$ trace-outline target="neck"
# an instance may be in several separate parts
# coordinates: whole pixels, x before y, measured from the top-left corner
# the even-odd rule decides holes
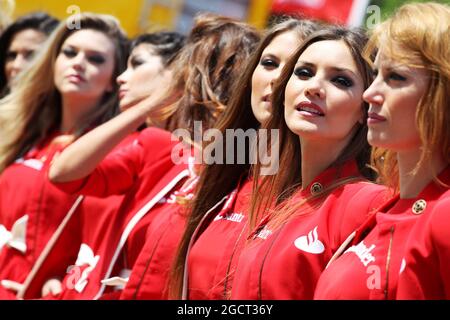
[[[313,180],[333,163],[338,157],[349,141],[350,137],[339,141],[333,140],[327,141],[323,141],[300,139],[301,150],[302,178],[302,188],[306,188]]]
[[[88,112],[92,110],[98,105],[98,101],[87,100],[87,101],[77,98],[69,98],[65,97],[67,98],[62,98],[62,116],[60,130],[63,133],[71,133],[75,131],[81,124],[81,120]]]
[[[433,180],[434,176],[439,174],[448,164],[436,153],[432,155],[430,161],[417,170],[414,174],[413,171],[420,159],[421,154],[421,150],[418,149],[413,151],[406,151],[398,152],[397,156],[399,173],[400,198],[405,199],[413,198],[417,197],[422,190]]]

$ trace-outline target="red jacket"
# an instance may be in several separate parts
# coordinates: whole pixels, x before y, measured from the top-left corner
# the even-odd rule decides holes
[[[241,187],[235,189],[227,198],[218,214],[216,210],[216,215],[212,222],[209,218],[203,221],[211,221],[207,227],[200,223],[196,230],[204,230],[198,237],[194,236],[189,249],[184,282],[188,286],[184,288],[184,298],[195,300],[202,299],[227,299],[230,291],[237,262],[248,232],[247,221],[248,208],[250,204],[253,180],[246,180]]]
[[[82,231],[81,240],[78,244],[78,258],[70,264],[66,264],[67,274],[63,281],[63,292],[55,298],[62,299],[97,299],[105,292],[111,291],[112,287],[101,281],[117,275],[126,278],[127,274],[121,274],[122,270],[130,267],[135,257],[130,258],[127,254],[130,250],[136,255],[140,250],[144,242],[141,231],[149,225],[153,217],[147,213],[161,205],[161,200],[181,181],[189,175],[188,164],[175,165],[171,157],[172,149],[179,141],[172,141],[171,133],[158,129],[150,128],[141,132],[134,142],[116,150],[106,157],[94,171],[91,175],[81,180],[57,185],[61,189],[71,193],[90,195],[85,201],[92,201],[93,205],[82,212]],[[134,240],[131,245],[126,245],[130,236]],[[110,197],[115,194],[126,194],[124,197]],[[66,238],[72,236],[68,229],[65,234]],[[93,198],[96,197],[108,197],[104,199]]]
[[[17,160],[3,171],[0,177],[0,245],[1,249],[0,258],[0,278],[2,286],[0,293],[0,299],[12,299],[16,298],[17,291],[8,289],[10,281],[23,284],[30,271],[53,235],[63,222],[66,216],[77,211],[81,202],[77,196],[67,194],[59,190],[48,182],[47,175],[48,167],[55,151],[59,149],[58,145],[51,143],[55,135],[52,135],[42,143],[36,146],[22,158]],[[73,259],[76,254],[69,250],[62,250],[58,253],[62,259]],[[64,274],[63,266],[55,266],[53,274]]]
[[[267,226],[268,219],[263,219],[253,234],[240,256],[231,293],[231,299],[312,299],[318,278],[333,254],[352,231],[364,221],[370,211],[375,208],[384,196],[384,187],[365,182],[352,182],[339,187],[332,191],[318,208],[307,202],[301,207],[302,213],[292,218],[286,223],[276,230],[270,230]],[[353,162],[347,164],[340,173],[333,169],[329,169],[321,174],[307,187],[294,196],[290,201],[302,201],[311,193],[318,189],[325,188],[341,177],[359,176],[356,166]]]
[[[189,179],[185,181],[182,187],[169,197],[161,209],[156,213],[152,222],[148,228],[146,236],[146,241],[142,250],[135,263],[128,281],[120,296],[121,300],[136,299],[146,299],[159,300],[168,298],[167,283],[171,266],[184,231],[187,214],[187,207],[176,199],[182,198],[191,199],[198,179],[191,170],[191,175]]]
[[[443,211],[441,205],[446,203],[449,195],[448,189],[442,188],[432,181],[415,199],[400,199],[398,195],[389,200],[358,229],[350,247],[325,270],[319,281],[315,295],[315,299],[395,299],[399,282],[399,273],[405,276],[401,289],[398,293],[398,298],[419,297],[444,297],[444,284],[446,278],[446,261],[433,254],[437,252],[429,238],[434,218],[441,216]],[[420,256],[425,261],[432,262],[429,269],[417,269]],[[439,177],[445,183],[449,184],[450,170],[446,169]],[[444,219],[438,222],[445,228]],[[423,279],[417,282],[416,275]],[[426,209],[422,204],[423,200],[426,204]],[[410,291],[411,287],[417,292]],[[425,290],[430,295],[425,295]]]
[[[415,199],[426,200],[426,208],[419,217],[416,227],[411,230],[402,261],[402,266],[398,280],[397,299],[450,299],[450,195],[450,190],[446,188],[435,187],[439,190],[434,198],[430,193],[423,194]],[[441,176],[441,180],[449,186],[450,178],[450,169],[447,169]]]

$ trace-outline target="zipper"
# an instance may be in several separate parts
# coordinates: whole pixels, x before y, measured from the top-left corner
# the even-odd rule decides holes
[[[384,296],[386,300],[388,299],[388,295],[389,291],[388,292],[389,284],[389,270],[391,258],[392,244],[393,242],[394,226],[391,226],[390,231],[390,238],[388,250],[387,254],[386,265],[386,280],[384,292]]]

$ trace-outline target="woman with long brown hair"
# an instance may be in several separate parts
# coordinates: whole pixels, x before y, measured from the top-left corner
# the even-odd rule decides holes
[[[49,39],[46,46],[36,58],[26,73],[22,73],[19,81],[12,92],[0,101],[0,213],[1,233],[0,276],[2,287],[1,295],[5,298],[13,298],[15,293],[21,290],[25,279],[36,261],[57,229],[64,224],[65,219],[79,209],[82,198],[67,195],[50,184],[47,178],[47,170],[52,160],[54,153],[68,138],[73,139],[114,116],[118,112],[117,87],[115,79],[125,67],[126,39],[117,21],[112,17],[85,13],[79,17],[81,25],[81,29],[69,29],[65,22],[61,23]],[[59,255],[62,259],[71,252],[62,250]]]
[[[359,228],[347,246],[343,246],[341,253],[328,267],[320,278],[315,295],[315,299],[449,299],[449,214],[450,156],[449,131],[450,53],[449,49],[450,33],[450,9],[448,5],[433,3],[419,3],[402,5],[391,17],[376,28],[366,49],[366,54],[373,63],[376,78],[364,94],[364,99],[370,104],[368,123],[368,142],[375,147],[373,161],[380,174],[380,180],[392,188],[395,194]],[[373,52],[377,55],[373,61]]]
[[[223,116],[215,127],[225,139],[217,143],[219,148],[223,144],[223,153],[228,158],[231,153],[233,163],[222,162],[205,165],[201,175],[196,195],[192,204],[192,211],[189,216],[187,227],[182,239],[170,280],[171,298],[198,299],[226,299],[228,291],[231,285],[233,272],[247,224],[246,215],[253,183],[249,173],[251,156],[248,152],[251,143],[234,136],[228,137],[226,132],[230,130],[257,134],[260,124],[268,120],[271,113],[270,97],[272,93],[273,84],[290,56],[305,37],[318,28],[317,24],[307,20],[287,19],[268,30],[243,72],[236,86],[235,94]],[[237,158],[243,154],[235,154],[245,146],[245,161],[241,164],[237,163]],[[231,150],[230,145],[234,146]]]
[[[164,93],[158,98],[147,99],[128,109],[112,121],[83,137],[67,148],[54,163],[50,171],[50,178],[56,181],[76,181],[60,184],[60,187],[68,191],[95,194],[102,196],[112,193],[126,193],[127,197],[120,210],[125,210],[132,219],[126,223],[116,250],[117,254],[122,250],[125,239],[143,216],[149,215],[153,216],[142,253],[137,259],[124,293],[127,298],[142,298],[161,299],[165,296],[164,288],[169,267],[184,224],[185,200],[189,198],[196,181],[196,172],[183,161],[176,165],[172,159],[172,149],[179,144],[169,132],[153,128],[144,129],[137,140],[136,144],[125,150],[103,159],[115,143],[149,117],[154,125],[170,129],[185,129],[188,133],[188,140],[193,140],[194,121],[199,121],[205,129],[211,127],[228,103],[231,87],[242,66],[259,38],[258,32],[247,25],[229,18],[213,15],[201,15],[196,18],[195,25],[188,37],[187,44],[175,62],[174,82],[169,91],[169,95]],[[141,277],[149,277],[145,282],[151,284],[143,290],[135,286],[142,283]],[[127,283],[126,279],[113,278],[104,283]],[[191,146],[187,146],[182,157],[185,161],[189,157]],[[156,272],[146,273],[148,266],[156,268]],[[145,256],[146,250],[155,250],[153,255]]]
[[[250,222],[251,230],[247,243],[240,256],[231,293],[231,299],[312,299],[316,282],[326,263],[352,230],[361,223],[383,189],[368,182],[373,174],[367,166],[370,150],[366,140],[367,124],[367,106],[362,99],[362,93],[371,81],[371,70],[360,54],[366,41],[365,35],[362,31],[346,29],[342,27],[330,27],[314,33],[308,37],[287,63],[284,68],[272,94],[273,116],[263,128],[271,129],[279,128],[279,169],[276,174],[262,177],[253,194]],[[262,165],[257,163],[254,171],[255,177],[260,176]]]

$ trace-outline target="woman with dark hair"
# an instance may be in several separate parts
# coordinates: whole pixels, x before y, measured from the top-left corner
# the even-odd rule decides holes
[[[159,32],[153,33],[143,34],[137,37],[131,42],[130,49],[130,56],[128,59],[128,69],[117,78],[119,86],[119,95],[121,111],[125,110],[144,98],[148,98],[154,92],[169,85],[173,80],[173,68],[170,67],[178,55],[185,42],[185,36],[175,32]]]
[[[82,198],[65,194],[53,186],[47,179],[47,171],[55,153],[68,139],[73,140],[89,130],[114,116],[118,112],[117,85],[114,80],[124,70],[126,51],[126,39],[117,20],[110,16],[97,15],[85,13],[80,16],[82,27],[70,31],[63,22],[53,33],[42,52],[10,93],[0,101],[0,187],[0,227],[1,247],[0,260],[1,298],[13,298],[24,289],[24,281],[43,253],[57,236],[57,232],[80,207]],[[59,253],[61,260],[73,253],[63,248]],[[62,273],[66,270],[53,270]]]
[[[0,36],[0,97],[6,95],[12,82],[17,76],[26,66],[35,54],[42,46],[44,42],[53,30],[55,29],[59,22],[57,19],[45,13],[38,12],[19,17],[16,21],[8,26]]]
[[[120,139],[138,126],[150,116],[152,122],[168,129],[185,129],[189,135],[194,132],[193,121],[200,121],[205,129],[212,127],[217,118],[226,107],[229,99],[232,85],[259,38],[259,34],[248,25],[229,18],[213,15],[200,15],[188,37],[186,45],[174,63],[174,80],[167,94],[163,91],[160,98],[151,97],[126,110],[120,115],[107,124],[89,133],[71,145],[55,160],[50,171],[50,176],[62,189],[75,193],[84,193],[102,196],[113,193],[127,193],[121,208],[131,219],[125,223],[121,238],[117,247],[114,260],[123,248],[129,234],[144,216],[152,220],[146,235],[146,240],[142,253],[149,247],[155,249],[154,260],[148,261],[147,265],[157,270],[147,274],[134,270],[142,270],[140,255],[137,259],[130,277],[131,289],[144,275],[150,277],[145,298],[160,299],[167,294],[164,290],[169,268],[184,225],[185,200],[190,198],[197,179],[195,169],[187,164],[191,149],[191,145],[184,149],[181,163],[174,165],[173,157],[173,148],[178,145],[178,140],[168,132],[154,128],[149,128],[141,132],[135,144],[110,156],[104,157]],[[127,277],[105,280],[100,295],[106,284],[123,284],[127,282]],[[138,294],[131,293],[130,297],[141,298]]]
[[[250,155],[247,153],[244,164],[222,163],[214,163],[204,166],[189,216],[186,229],[184,233],[170,279],[171,297],[187,299],[225,299],[231,286],[234,269],[239,253],[247,223],[246,216],[253,182],[250,176]],[[220,146],[233,146],[236,153],[244,145],[246,153],[251,145],[241,140],[235,141],[235,135],[228,139],[226,130],[242,130],[256,133],[261,124],[268,120],[272,111],[270,100],[274,83],[289,57],[307,36],[320,26],[309,20],[287,19],[268,30],[244,69],[241,77],[237,82],[235,92],[229,106],[215,127],[221,132],[224,140],[215,143]],[[223,154],[229,156],[230,149],[223,147]],[[233,155],[233,160],[242,155]]]
[[[362,99],[362,93],[369,85],[371,78],[371,70],[360,54],[367,39],[362,31],[354,31],[339,27],[331,27],[318,31],[309,36],[286,64],[274,89],[272,97],[273,110],[272,117],[263,128],[268,129],[279,129],[279,169],[277,174],[262,176],[253,194],[249,219],[251,233],[247,237],[247,243],[239,259],[231,292],[231,299],[312,299],[316,283],[327,262],[352,230],[360,224],[380,199],[384,188],[368,182],[373,178],[373,173],[367,166],[370,150],[366,140],[367,126],[367,106]],[[263,168],[262,163],[257,162],[254,172],[255,177],[259,177]]]
[[[375,28],[366,50],[368,60],[372,61],[376,77],[364,94],[364,100],[370,104],[368,123],[368,141],[374,148],[373,163],[380,173],[380,180],[393,189],[395,195],[372,214],[340,251],[321,276],[315,295],[317,299],[450,299],[449,256],[450,156],[450,105],[449,101],[450,83],[450,9],[448,5],[433,3],[415,3],[401,6],[393,16]]]

